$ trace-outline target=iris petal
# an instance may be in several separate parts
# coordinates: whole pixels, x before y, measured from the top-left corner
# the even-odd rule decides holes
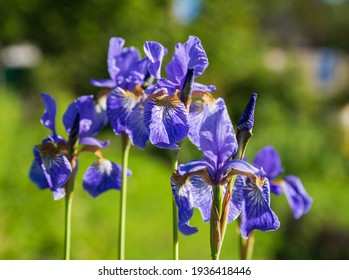
[[[240,214],[242,210],[243,202],[243,189],[245,185],[243,176],[238,175],[236,178],[235,183],[233,189],[232,196],[230,201],[230,205],[228,217],[228,223],[229,223],[235,220]]]
[[[242,115],[237,125],[237,127],[239,130],[248,131],[252,130],[254,123],[254,114],[257,96],[258,95],[254,93],[250,98],[250,99],[245,109],[244,110]]]
[[[137,103],[138,99],[134,94],[128,91],[124,91],[124,90],[120,88],[116,88],[108,95],[107,102],[107,115],[111,126],[115,134],[127,133],[126,126],[126,118],[133,108]]]
[[[111,78],[114,82],[115,84],[115,78],[120,71],[120,70],[116,64],[116,62],[115,58],[119,56],[125,43],[125,39],[118,37],[112,37],[109,42],[108,57],[107,61],[108,65],[108,71]]]
[[[200,144],[200,138],[199,134],[202,123],[204,116],[204,106],[207,106],[201,101],[196,101],[192,103],[191,103],[189,111],[189,128],[188,137],[191,142],[196,146],[199,148]]]
[[[31,166],[29,174],[29,178],[41,189],[45,189],[50,187],[49,186],[45,175],[40,165],[37,160],[33,160],[33,162]]]
[[[267,177],[270,181],[272,180],[284,172],[284,168],[283,170],[281,163],[281,160],[276,150],[271,146],[266,146],[257,153],[252,164],[258,168],[263,168],[263,170],[267,173]]]
[[[146,143],[149,138],[149,134],[147,129],[144,124],[144,106],[142,103],[138,103],[131,111],[128,115],[126,119],[127,134],[128,134],[130,138],[133,145],[137,146],[142,149],[144,149],[146,145]]]
[[[144,45],[144,51],[150,61],[150,66],[148,70],[151,75],[158,79],[160,78],[160,73],[162,61],[164,56],[167,52],[167,49],[157,42],[149,41],[147,41]]]
[[[190,191],[185,182],[185,178],[184,178],[178,174],[174,174],[171,178],[171,183],[172,191],[176,204],[178,208],[178,227],[181,232],[185,235],[190,235],[195,233],[198,231],[196,227],[189,226],[189,221],[193,215],[194,210],[193,205],[193,199]]]
[[[41,118],[41,123],[46,127],[52,131],[53,135],[56,135],[55,120],[57,108],[56,110],[56,103],[54,99],[49,95],[44,93],[41,94],[42,100],[45,106],[45,110]]]
[[[185,175],[189,173],[195,172],[201,170],[205,168],[212,168],[206,161],[202,160],[194,160],[184,164],[180,164],[178,167],[178,173],[181,175]]]
[[[312,198],[308,194],[305,189],[301,181],[298,177],[290,175],[284,178],[284,182],[281,186],[284,193],[292,210],[294,217],[297,219],[308,212],[312,204]]]
[[[144,123],[149,132],[149,140],[154,145],[161,148],[178,149],[177,143],[183,140],[186,136],[189,129],[188,118],[185,106],[179,99],[177,94],[170,96],[166,95],[162,92],[152,95],[145,101],[144,112]]]
[[[200,147],[203,153],[205,160],[211,164],[218,171],[232,155],[236,152],[237,148],[237,143],[232,124],[223,99],[219,98],[216,102],[216,106],[211,107],[213,109],[208,111],[206,116],[202,124],[200,132]]]
[[[96,197],[108,190],[113,189],[120,190],[121,186],[122,167],[106,159],[102,159],[93,163],[86,171],[83,177],[83,187],[91,196]],[[128,175],[130,175],[130,171]]]
[[[243,212],[242,214],[241,233],[243,238],[247,238],[250,232],[253,230],[269,231],[279,229],[280,223],[277,217],[270,207],[270,195],[269,182],[267,179],[264,184],[261,188],[251,183],[247,184],[244,188],[243,194],[244,200]]]
[[[59,153],[52,143],[47,143],[42,145],[34,147],[34,155],[36,160],[41,167],[43,171],[49,186],[54,195],[54,199],[58,199],[64,196],[64,190],[63,185],[68,181],[70,177],[72,172],[72,168],[69,161],[63,154]]]

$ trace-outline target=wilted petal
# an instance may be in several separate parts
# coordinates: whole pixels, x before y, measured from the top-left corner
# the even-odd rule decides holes
[[[131,111],[128,115],[126,119],[126,123],[127,133],[131,139],[132,145],[138,146],[139,148],[144,149],[146,145],[146,143],[149,138],[149,134],[147,129],[144,124],[144,106],[142,103],[138,103]]]
[[[48,184],[56,199],[61,198],[64,190],[63,185],[68,181],[70,177],[72,172],[72,168],[68,159],[62,154],[58,150],[52,143],[47,143],[45,144],[39,145],[34,148],[34,155],[37,162],[41,167],[43,171],[46,178]]]
[[[31,166],[29,174],[29,178],[39,187],[37,188],[44,189],[49,188],[49,186],[45,175],[41,166],[38,162],[38,161],[34,159]]]
[[[189,226],[189,221],[193,215],[194,210],[193,205],[193,199],[189,189],[186,184],[186,179],[178,174],[174,173],[171,178],[171,183],[172,191],[176,204],[178,208],[178,227],[181,232],[185,235],[190,235],[195,233],[198,231],[196,227]]]
[[[179,147],[175,144],[185,139],[189,129],[188,118],[185,106],[180,101],[177,94],[170,96],[164,94],[160,92],[149,96],[145,103],[144,110],[144,123],[149,132],[149,139],[152,144],[161,148],[176,149]]]
[[[133,92],[125,91],[120,88],[116,88],[108,95],[107,102],[107,115],[111,126],[115,134],[127,133],[126,126],[126,119],[128,115],[137,103],[139,98],[132,93]]]
[[[212,202],[213,193],[212,190],[212,186],[207,184],[207,182],[201,177],[203,176],[195,175],[190,178],[190,184],[187,185],[189,189],[192,196],[193,206],[199,209],[203,219],[206,223],[210,221]]]
[[[167,49],[163,47],[160,43],[151,41],[147,41],[144,45],[144,51],[146,55],[150,61],[150,65],[148,69],[149,73],[156,78],[159,79],[161,75],[160,73],[162,61],[164,56],[167,52]]]
[[[42,100],[45,106],[45,110],[41,118],[41,123],[46,127],[52,131],[53,135],[56,135],[55,121],[56,113],[56,103],[54,99],[49,95],[44,93],[41,94]]]
[[[122,174],[122,167],[106,159],[99,159],[90,166],[86,171],[83,177],[83,187],[91,196],[96,197],[107,190],[112,189],[120,190],[121,186]],[[130,177],[130,171],[128,175]]]
[[[232,196],[230,201],[230,205],[228,217],[228,223],[229,223],[235,220],[240,214],[242,210],[243,202],[243,190],[245,186],[245,181],[243,176],[238,175],[236,178],[233,189]]]
[[[275,178],[284,172],[284,170],[281,165],[281,160],[276,150],[271,146],[267,146],[259,150],[259,151],[256,155],[252,164],[258,168],[263,168],[263,169],[266,173],[267,178],[271,181],[271,180]]]
[[[237,129],[245,131],[249,131],[252,130],[254,123],[254,114],[257,96],[258,95],[254,93],[250,98],[250,99],[237,125]]]
[[[308,194],[305,189],[301,181],[298,177],[290,175],[285,177],[284,181],[281,185],[283,191],[285,195],[292,210],[294,217],[297,219],[308,212],[312,204],[312,198]]]
[[[253,230],[269,231],[279,229],[280,223],[277,217],[270,207],[270,196],[269,183],[267,179],[264,184],[261,188],[251,183],[247,184],[244,188],[243,192],[244,202],[242,216],[242,221],[240,230],[243,238],[247,238],[250,232]]]
[[[200,132],[200,147],[203,153],[205,160],[211,164],[218,171],[226,162],[237,150],[237,143],[232,124],[223,99],[219,98],[216,102],[216,106],[213,106],[211,110],[208,111],[202,124]]]

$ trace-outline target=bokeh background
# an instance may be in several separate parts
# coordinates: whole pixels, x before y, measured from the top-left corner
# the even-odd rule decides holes
[[[0,0],[0,157],[0,259],[61,259],[63,252],[64,199],[55,202],[49,190],[41,191],[28,179],[28,172],[33,158],[32,149],[49,133],[39,122],[44,108],[38,93],[49,92],[58,102],[58,132],[64,135],[61,118],[68,104],[80,95],[97,93],[98,89],[90,85],[90,78],[107,78],[106,56],[110,37],[117,36],[125,38],[127,46],[135,46],[141,49],[146,40],[158,41],[169,49],[165,64],[170,60],[176,42],[186,42],[189,34],[200,37],[211,64],[197,81],[206,84],[214,84],[217,88],[215,96],[225,97],[233,123],[237,122],[251,94],[258,93],[254,133],[249,145],[247,155],[250,161],[259,149],[271,144],[280,152],[285,173],[299,176],[314,201],[311,211],[299,220],[293,218],[285,197],[272,197],[271,203],[282,224],[277,232],[256,232],[255,259],[349,259],[349,78],[349,0],[246,1],[242,0],[151,0],[147,1],[129,0]],[[143,151],[132,147],[130,162],[133,175],[129,178],[126,259],[171,259],[171,194],[169,183],[170,169],[169,152],[149,146]],[[107,191],[95,200],[81,188],[82,173],[95,157],[83,154],[80,158],[73,209],[72,259],[116,259],[119,192]],[[180,235],[180,259],[210,259],[209,225],[204,223],[197,210],[191,223],[199,227],[199,233],[188,237]],[[238,237],[236,231],[236,223],[229,224],[221,259],[238,259]],[[121,163],[120,139],[107,128],[100,134],[100,139],[111,139],[111,145],[104,153],[109,158]],[[180,155],[181,162],[201,157],[200,152],[186,140]]]

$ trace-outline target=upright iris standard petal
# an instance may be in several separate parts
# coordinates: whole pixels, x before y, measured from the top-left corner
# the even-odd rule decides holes
[[[241,226],[240,230],[243,238],[247,238],[250,232],[253,230],[269,231],[279,229],[280,223],[277,217],[270,207],[270,196],[269,181],[265,180],[264,186],[259,187],[250,182],[244,186],[243,195],[244,200]]]
[[[160,73],[162,61],[164,56],[167,52],[167,49],[157,42],[149,41],[147,41],[144,45],[144,51],[150,62],[150,64],[148,70],[151,75],[158,79],[160,78]]]
[[[126,126],[126,119],[128,115],[137,103],[139,98],[132,93],[124,90],[118,87],[111,92],[108,96],[107,101],[107,115],[111,126],[115,134],[127,133]]]
[[[281,160],[276,150],[271,146],[266,146],[258,152],[254,159],[253,164],[255,166],[258,168],[263,168],[267,175],[266,175],[269,180],[272,180],[284,172],[284,168],[283,170],[281,163]]]
[[[42,100],[45,106],[45,110],[41,118],[41,123],[46,127],[52,131],[54,137],[56,134],[56,129],[55,125],[56,111],[57,111],[56,107],[56,103],[54,99],[49,95],[44,93],[41,94]]]
[[[237,129],[245,131],[249,131],[252,130],[254,123],[254,114],[257,96],[258,95],[254,93],[251,97],[237,125]]]
[[[116,87],[115,80],[116,77],[120,71],[119,67],[118,67],[116,58],[121,55],[123,47],[125,43],[125,39],[118,37],[112,37],[109,42],[108,56],[107,61],[108,66],[108,70],[110,77],[114,82],[114,86],[112,87]]]
[[[171,183],[172,191],[176,204],[178,208],[178,229],[185,235],[190,235],[195,233],[198,231],[196,227],[189,226],[189,221],[193,215],[194,210],[193,206],[192,195],[187,186],[186,179],[178,174],[174,173],[171,178]]]
[[[112,189],[120,190],[121,185],[122,167],[106,159],[99,159],[90,166],[86,171],[83,177],[83,187],[91,196],[96,197],[107,190]],[[130,177],[130,171],[128,175]]]
[[[63,186],[68,181],[70,177],[72,172],[72,168],[70,164],[68,159],[62,154],[59,151],[52,143],[48,142],[48,143],[37,146],[34,149],[34,155],[37,162],[41,167],[43,171],[50,189],[53,192],[55,200],[59,199],[64,196],[65,192]]]
[[[211,164],[218,171],[230,157],[236,152],[237,148],[237,143],[232,124],[226,108],[223,99],[219,99],[216,107],[206,115],[206,117],[201,127],[200,136],[200,147],[203,153],[205,160]]]
[[[177,94],[170,96],[166,95],[164,92],[160,92],[149,96],[145,103],[144,110],[144,123],[149,132],[149,140],[154,145],[161,148],[178,149],[177,143],[183,140],[186,136],[189,129],[188,118],[185,106],[179,99]]]
[[[281,186],[290,206],[292,210],[294,217],[297,219],[308,212],[312,204],[312,198],[308,194],[305,189],[300,179],[295,176],[290,175],[285,177]]]
[[[128,134],[131,140],[132,145],[138,146],[139,148],[144,149],[146,145],[146,143],[149,138],[149,134],[147,129],[144,124],[144,104],[140,103],[137,103],[137,104],[131,111],[127,116],[126,121],[127,134]]]

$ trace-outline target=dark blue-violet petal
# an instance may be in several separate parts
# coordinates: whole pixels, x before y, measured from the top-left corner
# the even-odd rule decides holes
[[[83,137],[79,139],[79,142],[82,144],[95,146],[100,148],[104,148],[108,146],[109,146],[110,142],[109,140],[105,141],[106,142],[97,139],[93,137]]]
[[[297,219],[309,211],[312,204],[312,198],[308,194],[305,189],[300,179],[295,176],[289,175],[284,178],[284,182],[281,186],[290,206],[294,216]]]
[[[113,90],[108,96],[107,101],[107,115],[111,126],[115,134],[127,133],[126,126],[126,119],[128,115],[137,103],[139,99],[132,92],[126,91],[118,87]]]
[[[196,233],[198,229],[189,225],[189,222],[192,217],[194,212],[192,196],[188,187],[184,184],[183,179],[180,175],[174,174],[171,178],[171,185],[172,191],[176,204],[178,208],[178,229],[185,235],[190,235]]]
[[[207,184],[204,179],[200,176],[199,175],[195,175],[190,178],[190,184],[187,184],[187,185],[192,196],[193,206],[199,209],[201,214],[204,221],[205,222],[209,222],[210,220],[212,204],[212,186]]]
[[[272,180],[270,183],[270,189],[271,193],[272,193],[278,196],[282,194],[282,192],[283,192],[280,184],[276,183],[275,184]]]
[[[99,126],[100,130],[102,126],[98,123],[99,124],[94,124],[95,121],[100,122],[100,119],[96,119],[96,109],[95,104],[93,100],[93,96],[91,95],[79,96],[74,102],[69,105],[66,111],[63,116],[63,123],[66,129],[67,135],[70,135],[72,129],[76,118],[78,113],[80,118],[79,127],[79,137],[87,136],[91,136],[99,131],[95,128]]]
[[[186,175],[189,173],[195,172],[206,168],[208,169],[212,169],[212,168],[206,161],[202,160],[194,160],[183,164],[180,164],[178,167],[178,174],[183,175],[181,176]]]
[[[92,85],[98,87],[109,88],[111,89],[116,87],[117,85],[115,81],[111,79],[91,79],[90,81]]]
[[[196,146],[199,148],[200,146],[200,136],[199,134],[203,119],[204,119],[204,106],[208,106],[203,102],[198,100],[199,101],[192,102],[190,106],[188,119],[189,121],[189,128],[188,137],[191,142]]]
[[[120,71],[117,76],[123,76],[121,77],[127,78],[132,67],[134,63],[142,59],[139,52],[137,48],[133,47],[128,47],[130,48],[123,48],[121,53],[119,56],[115,56],[114,58],[115,60],[115,64]],[[117,80],[116,76],[114,79]],[[118,86],[120,86],[119,83]]]
[[[46,127],[51,130],[53,135],[55,136],[56,134],[55,120],[56,116],[56,111],[57,111],[56,107],[56,103],[54,99],[49,95],[44,93],[42,93],[41,96],[43,102],[45,106],[45,109],[43,114],[41,118],[41,123]]]
[[[244,110],[242,115],[237,125],[237,129],[244,131],[248,131],[252,130],[254,123],[254,114],[257,96],[257,94],[253,93],[255,94],[252,94],[248,103]]]
[[[280,223],[276,215],[270,207],[270,196],[269,181],[265,180],[264,184],[261,188],[257,186],[252,183],[245,185],[243,192],[244,201],[242,215],[242,220],[240,229],[243,238],[247,238],[250,232],[253,230],[270,231],[278,229],[280,225]]]
[[[49,186],[45,175],[41,166],[37,161],[38,160],[34,159],[31,166],[29,174],[29,178],[30,178],[32,182],[36,184],[38,188],[43,189],[49,188]]]
[[[170,96],[164,94],[161,92],[157,94],[150,95],[145,102],[144,109],[144,123],[149,133],[149,139],[152,144],[160,148],[175,149],[179,149],[177,143],[183,140],[187,136],[189,128],[188,117],[185,106],[179,99],[177,94]]]
[[[212,108],[213,109],[208,111],[202,124],[200,132],[200,149],[202,150],[205,160],[211,164],[217,171],[222,167],[237,150],[237,142],[232,124],[223,99],[219,98],[216,102],[216,106]]]
[[[120,190],[121,186],[122,174],[122,168],[121,166],[110,161],[106,159],[100,159],[93,163],[86,171],[83,177],[83,187],[91,196],[96,197],[108,190],[113,189]]]
[[[167,54],[167,49],[163,47],[160,43],[152,41],[147,41],[144,45],[144,51],[146,55],[150,62],[150,64],[148,70],[151,75],[158,79],[160,79],[161,75],[161,66],[164,55]]]
[[[186,75],[188,68],[194,69],[194,77],[200,76],[204,71],[208,65],[208,59],[199,39],[194,36],[189,36],[188,41],[183,44],[179,43],[175,47],[175,52],[171,61],[166,67],[166,71],[168,79],[173,82],[182,86],[183,86],[183,81]]]
[[[108,70],[110,77],[114,82],[115,83],[115,77],[119,74],[120,70],[117,64],[116,58],[121,55],[123,47],[125,43],[125,39],[118,37],[112,37],[109,42],[108,57],[107,62],[108,66]]]
[[[35,146],[34,151],[34,155],[37,162],[41,167],[43,171],[46,178],[48,184],[54,196],[55,200],[62,198],[65,194],[63,186],[69,179],[72,173],[72,169],[69,160],[62,154],[56,149],[52,143],[46,143],[46,144]]]
[[[237,219],[237,218],[240,214],[242,210],[243,202],[243,190],[245,186],[245,181],[244,176],[238,175],[235,180],[234,187],[233,186],[232,196],[230,201],[230,205],[228,217],[228,223],[229,223]]]
[[[258,168],[263,168],[263,169],[266,173],[266,177],[271,181],[278,176],[284,172],[284,168],[283,170],[281,163],[281,160],[276,150],[271,146],[267,146],[258,151],[253,161],[253,165],[257,167]]]
[[[144,149],[149,138],[149,134],[147,129],[144,124],[144,106],[142,103],[138,103],[131,111],[128,115],[126,119],[126,125],[127,133],[131,140],[132,145],[134,145],[142,149]]]

